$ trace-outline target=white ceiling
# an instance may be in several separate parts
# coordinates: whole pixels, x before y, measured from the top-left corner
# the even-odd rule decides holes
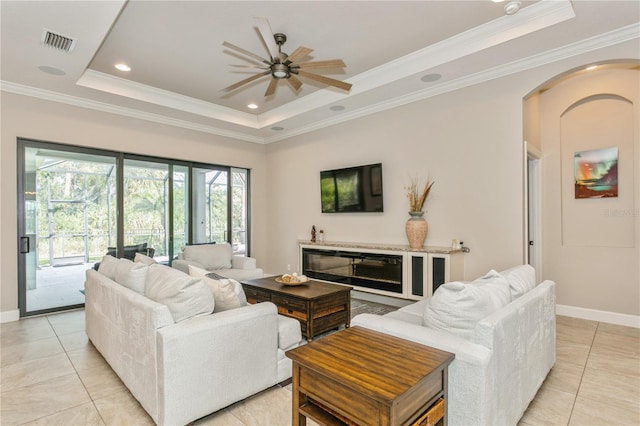
[[[2,90],[144,119],[259,143],[267,143],[497,77],[617,43],[640,37],[640,1],[553,0],[523,1],[521,10],[512,16],[504,14],[504,4],[487,0],[457,1],[117,1],[1,1],[1,70]],[[300,45],[314,49],[312,60],[343,59],[347,66],[343,73],[333,69],[323,75],[354,84],[349,94],[305,79],[298,94],[281,81],[274,96],[263,97],[269,80],[268,76],[227,94],[221,89],[247,77],[229,65],[249,63],[221,45],[225,40],[264,57],[268,55],[255,27],[253,17],[267,17],[274,32],[286,33],[288,40],[282,51],[290,53]],[[44,46],[41,39],[44,28],[78,41],[70,54]],[[113,64],[124,61],[133,69],[128,74],[115,69]],[[53,75],[38,68],[43,66],[63,71],[65,75]],[[442,75],[437,81],[422,81],[432,74]],[[248,103],[257,103],[258,110],[247,109]]]

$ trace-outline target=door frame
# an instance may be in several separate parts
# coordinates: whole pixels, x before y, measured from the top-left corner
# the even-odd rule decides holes
[[[539,282],[543,275],[542,252],[541,183],[541,153],[539,149],[524,140],[524,197],[524,237],[523,241],[524,245],[524,262],[532,265],[536,272],[536,278]],[[529,244],[533,241],[533,245]]]
[[[27,148],[39,148],[49,150],[58,150],[64,152],[70,152],[91,155],[98,155],[112,158],[116,155],[111,151],[43,141],[18,137],[17,142],[17,227],[18,234],[16,250],[17,251],[18,293],[18,306],[20,313],[20,318],[25,317],[73,309],[82,308],[85,304],[77,304],[31,311],[27,311],[26,254],[21,252],[21,238],[26,235],[25,198],[25,183],[24,179],[26,170],[25,165],[25,153]]]

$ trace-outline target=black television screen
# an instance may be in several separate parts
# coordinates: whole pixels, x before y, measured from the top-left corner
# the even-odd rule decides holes
[[[321,188],[322,213],[365,212],[383,212],[382,167],[381,163],[324,171],[320,172]]]

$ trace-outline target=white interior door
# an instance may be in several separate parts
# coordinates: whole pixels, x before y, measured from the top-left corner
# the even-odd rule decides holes
[[[525,143],[526,153],[526,166],[525,181],[526,195],[525,199],[526,203],[525,210],[526,221],[525,228],[525,242],[526,246],[525,250],[526,262],[534,267],[536,271],[536,278],[540,281],[542,274],[542,258],[541,205],[541,191],[540,156],[538,151]]]

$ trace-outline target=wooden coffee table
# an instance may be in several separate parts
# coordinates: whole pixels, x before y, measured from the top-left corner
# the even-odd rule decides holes
[[[274,303],[278,309],[277,313],[300,320],[302,332],[309,342],[318,334],[337,328],[342,325],[349,328],[350,320],[350,293],[353,287],[310,280],[303,284],[294,286],[286,285],[275,281],[276,276],[259,279],[243,281],[242,285],[249,303],[257,303],[267,301]]]
[[[322,425],[447,425],[446,401],[447,397],[447,370],[456,355],[361,327],[351,327],[289,351],[285,354],[293,360],[292,424],[305,426],[307,417]]]

